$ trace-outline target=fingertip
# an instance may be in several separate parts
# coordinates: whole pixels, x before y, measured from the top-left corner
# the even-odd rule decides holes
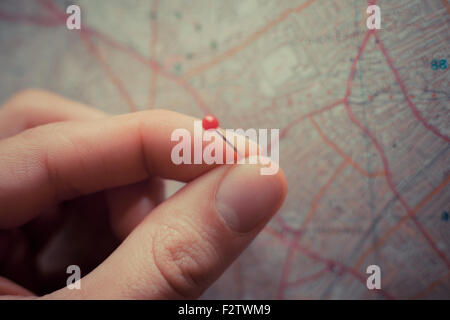
[[[265,224],[281,206],[286,196],[287,189],[287,185],[285,177],[282,171],[278,170],[275,174],[267,175],[262,174],[262,170],[265,165],[260,162],[261,157],[253,156],[252,157],[244,159],[227,173],[220,184],[216,196],[216,207],[219,214],[231,230],[241,233],[247,233]]]

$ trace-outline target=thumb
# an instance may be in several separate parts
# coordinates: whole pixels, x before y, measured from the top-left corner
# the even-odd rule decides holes
[[[287,187],[285,177],[280,169],[276,175],[260,175],[261,165],[240,164],[232,166],[222,166],[207,173],[191,182],[173,196],[153,210],[112,255],[93,271],[81,280],[81,290],[69,290],[65,288],[51,294],[48,298],[127,299],[165,299],[196,298],[218,278],[222,273],[254,238],[281,205],[286,195]]]

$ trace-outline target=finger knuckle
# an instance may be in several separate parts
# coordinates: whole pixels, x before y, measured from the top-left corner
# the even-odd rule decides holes
[[[45,185],[54,197],[53,202],[58,203],[73,195],[81,194],[82,190],[71,183],[69,179],[64,178],[70,170],[66,168],[61,168],[62,159],[61,155],[68,154],[74,154],[73,159],[79,159],[82,157],[76,148],[76,144],[63,134],[61,128],[65,125],[61,123],[54,123],[27,129],[18,135],[22,142],[28,155],[27,158],[31,166],[40,168],[39,172],[45,173]],[[51,136],[51,146],[43,143],[43,141],[48,141]],[[81,161],[73,161],[73,167],[82,162]],[[61,152],[62,149],[66,152]]]
[[[155,264],[165,281],[173,291],[185,298],[191,298],[199,296],[209,283],[208,280],[211,269],[211,262],[215,256],[214,250],[205,236],[192,229],[181,226],[170,226],[166,225],[160,227],[153,238],[153,256]]]

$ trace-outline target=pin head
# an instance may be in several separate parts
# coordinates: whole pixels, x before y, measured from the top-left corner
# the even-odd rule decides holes
[[[202,121],[202,125],[204,130],[216,129],[219,127],[219,123],[215,116],[213,115],[208,115],[204,117]]]

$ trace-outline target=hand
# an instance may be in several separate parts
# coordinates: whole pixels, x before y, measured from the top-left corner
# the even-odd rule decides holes
[[[168,111],[156,110],[113,116],[49,93],[34,90],[23,92],[10,99],[0,111],[0,276],[0,294],[9,298],[47,294],[42,298],[57,299],[154,299],[196,298],[211,285],[253,239],[281,205],[286,195],[287,185],[281,169],[276,175],[268,176],[260,175],[260,165],[239,165],[173,164],[170,157],[173,144],[170,140],[171,131],[178,128],[193,128],[194,118]],[[80,265],[83,276],[80,290],[70,290],[65,287],[67,265]],[[162,178],[188,182],[179,192],[163,202]]]

